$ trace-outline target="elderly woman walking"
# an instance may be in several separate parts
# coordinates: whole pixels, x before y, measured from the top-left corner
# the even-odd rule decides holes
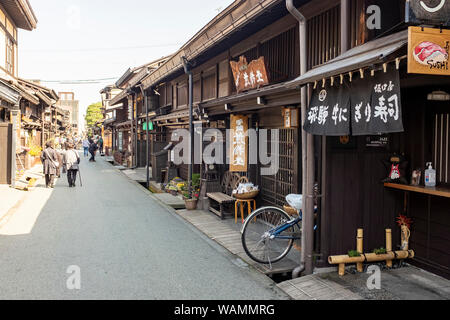
[[[77,174],[79,170],[80,158],[78,154],[74,149],[74,147],[73,143],[68,143],[67,145],[67,149],[63,157],[63,163],[64,167],[67,172],[67,176],[70,189],[71,188],[76,186],[76,182]]]
[[[53,142],[50,141],[46,143],[46,148],[41,155],[41,159],[45,176],[46,186],[48,188],[54,188],[54,184],[55,176],[57,175],[60,164],[58,161],[58,155],[56,150],[54,149]]]

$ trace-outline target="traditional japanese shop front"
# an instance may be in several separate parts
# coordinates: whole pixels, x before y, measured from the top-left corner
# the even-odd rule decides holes
[[[260,188],[259,199],[261,205],[269,205],[283,207],[286,203],[285,197],[289,194],[301,193],[301,169],[299,158],[301,147],[301,142],[299,138],[299,110],[300,98],[296,89],[287,89],[284,82],[259,88],[242,85],[242,89],[235,96],[219,99],[201,104],[208,116],[210,127],[221,129],[225,137],[226,129],[231,129],[234,135],[229,137],[230,153],[229,165],[223,166],[221,176],[227,171],[248,177],[249,181]],[[264,168],[273,165],[274,157],[278,157],[278,169],[275,174],[261,174]],[[244,131],[248,139],[237,138],[239,132],[235,129],[240,127],[244,124]],[[245,73],[238,75],[235,71],[235,82],[245,83]],[[261,161],[263,157],[271,158],[273,162],[268,165]],[[263,141],[266,141],[266,150],[261,149]],[[275,143],[278,148],[278,152],[271,147]],[[261,67],[261,73],[265,75],[265,70]],[[266,79],[267,85],[270,80]]]
[[[326,266],[329,255],[344,254],[355,249],[355,236],[358,228],[364,228],[364,253],[385,246],[385,229],[393,229],[393,250],[401,246],[400,229],[396,222],[398,215],[405,215],[413,220],[409,246],[417,256],[411,262],[446,277],[450,278],[450,220],[449,155],[450,121],[449,107],[450,77],[438,72],[433,75],[407,74],[407,51],[419,58],[424,57],[423,68],[433,70],[430,66],[431,60],[426,55],[436,57],[444,50],[418,50],[421,42],[413,44],[406,30],[371,42],[353,49],[324,65],[309,72],[295,81],[296,85],[309,83],[313,93],[304,129],[316,136],[317,180],[321,186],[322,194],[315,251],[320,255],[319,265]],[[434,188],[425,187],[423,178],[429,161],[437,171],[438,186]],[[413,179],[413,171],[421,172],[422,180]],[[410,57],[409,63],[419,63],[417,59]]]

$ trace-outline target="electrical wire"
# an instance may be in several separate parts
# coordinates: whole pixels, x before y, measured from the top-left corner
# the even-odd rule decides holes
[[[178,47],[182,45],[182,44],[177,43],[179,44],[173,44],[151,45],[140,46],[118,47],[112,47],[106,48],[108,47],[100,48],[80,48],[66,49],[54,50],[56,49],[50,50],[41,50],[37,49],[37,50],[32,49],[28,50],[22,50],[20,51],[26,53],[28,52],[33,53],[59,52],[57,53],[65,52],[87,52],[110,51],[122,50],[139,49],[157,48],[174,47]]]
[[[113,77],[109,78],[93,79],[73,80],[40,80],[40,82],[45,83],[63,84],[80,85],[94,84],[98,84],[106,82],[114,81],[118,79],[117,77]]]

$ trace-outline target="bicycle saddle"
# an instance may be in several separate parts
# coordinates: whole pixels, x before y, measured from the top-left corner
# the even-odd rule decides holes
[[[298,211],[301,211],[302,207],[302,201],[303,197],[304,196],[295,194],[291,194],[286,197],[286,200],[290,206]]]

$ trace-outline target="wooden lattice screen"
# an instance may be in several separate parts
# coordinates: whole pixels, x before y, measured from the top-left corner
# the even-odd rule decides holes
[[[261,196],[264,203],[268,205],[282,206],[286,204],[285,197],[289,194],[298,193],[297,182],[297,176],[295,168],[297,167],[298,160],[297,159],[295,142],[298,131],[297,129],[277,129],[279,132],[279,170],[277,174],[273,176],[261,176]],[[271,130],[268,131],[268,145],[269,155],[272,152],[270,148],[271,144]]]
[[[433,133],[434,137],[433,149],[434,161],[433,166],[436,170],[437,176],[436,178],[438,183],[446,184],[450,184],[450,154],[449,150],[450,142],[449,144],[450,120],[450,114],[438,114],[435,116],[434,131]]]

